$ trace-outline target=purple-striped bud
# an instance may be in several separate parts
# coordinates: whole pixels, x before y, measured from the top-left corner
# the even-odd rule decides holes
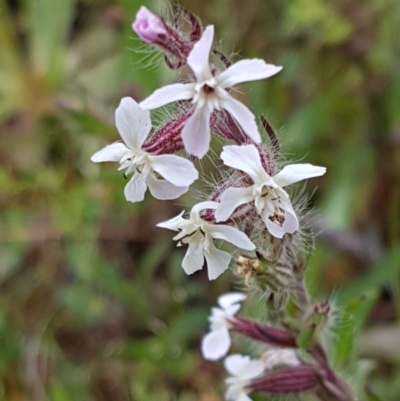
[[[155,154],[171,154],[175,153],[184,149],[183,143],[181,137],[181,132],[192,112],[186,112],[171,120],[157,130],[155,132],[149,140],[143,145],[143,149],[150,153]]]
[[[252,143],[248,136],[244,133],[242,128],[238,125],[229,113],[222,109],[218,114],[218,118],[216,119],[215,123],[212,127],[215,132],[224,138],[230,140],[234,141],[236,144],[240,145],[248,143]]]
[[[297,348],[295,336],[287,330],[275,328],[267,325],[261,324],[257,322],[235,317],[228,320],[231,325],[231,329],[244,335],[250,338],[266,343],[270,345],[282,347],[288,347]]]
[[[267,173],[271,176],[273,176],[277,173],[276,168],[275,158],[273,154],[269,148],[264,144],[259,144],[261,145],[256,145],[257,148],[259,153],[262,165]]]
[[[308,365],[302,365],[297,367],[281,369],[270,373],[267,375],[252,381],[247,387],[250,393],[261,392],[272,394],[289,394],[298,393],[312,389],[320,384],[320,376],[316,368]]]
[[[149,11],[146,7],[142,6],[136,15],[136,18],[132,25],[132,29],[136,32],[142,41],[149,44],[157,44],[164,41],[167,34],[167,28],[162,18],[161,18]]]

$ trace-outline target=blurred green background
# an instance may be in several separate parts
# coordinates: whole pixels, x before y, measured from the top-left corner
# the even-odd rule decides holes
[[[141,100],[162,84],[174,79],[159,58],[136,51],[144,48],[129,26],[142,3],[154,11],[169,11],[172,5],[162,1],[114,0],[0,0],[0,400],[13,401],[121,400],[222,401],[224,372],[221,364],[202,361],[198,344],[207,327],[207,314],[219,294],[236,286],[230,271],[215,282],[208,282],[205,270],[187,278],[180,266],[184,250],[175,248],[171,234],[154,226],[193,202],[190,194],[178,201],[163,202],[148,198],[141,204],[129,204],[123,197],[124,180],[114,164],[94,165],[89,157],[104,145],[118,139],[113,113],[123,95]],[[400,34],[400,2],[396,0],[184,0],[180,3],[199,15],[205,25],[214,23],[221,49],[227,53],[234,51],[244,57],[258,57],[285,67],[282,73],[272,79],[243,86],[243,97],[257,114],[263,113],[279,132],[283,151],[289,160],[301,160],[329,167],[327,176],[309,182],[307,191],[317,188],[310,205],[320,210],[320,217],[309,222],[321,233],[309,261],[307,277],[312,294],[319,299],[332,298],[339,307],[354,311],[354,318],[339,322],[336,359],[338,369],[357,386],[363,386],[363,377],[368,377],[368,389],[385,401],[400,400]],[[360,296],[365,300],[355,307],[350,301]]]

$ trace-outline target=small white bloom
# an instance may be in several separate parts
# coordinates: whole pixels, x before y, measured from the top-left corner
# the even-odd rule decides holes
[[[236,146],[224,146],[221,157],[225,165],[229,166],[242,171],[250,176],[255,184],[245,188],[229,188],[222,194],[219,207],[216,211],[215,215],[218,222],[227,220],[236,208],[243,204],[254,201],[257,210],[269,231],[274,237],[282,238],[286,232],[291,234],[297,231],[299,227],[299,223],[288,194],[283,188],[284,187],[302,180],[323,175],[326,171],[326,167],[321,167],[308,164],[296,164],[285,166],[279,173],[272,177],[263,168],[258,150],[254,145]]]
[[[294,349],[272,349],[265,352],[262,356],[262,360],[264,361],[266,370],[271,370],[281,366],[291,367],[300,366],[301,362],[296,353]]]
[[[224,365],[226,370],[232,376],[226,379],[227,390],[225,394],[226,401],[252,401],[248,394],[246,387],[250,384],[252,380],[260,376],[265,371],[264,362],[260,360],[253,360],[248,356],[244,356],[235,354],[228,357],[224,360]]]
[[[116,126],[124,143],[117,142],[107,146],[96,153],[90,158],[94,162],[105,162],[110,161],[119,162],[120,166],[118,170],[126,170],[125,174],[135,173],[132,178],[125,187],[124,193],[127,200],[131,202],[142,201],[148,185],[151,194],[158,199],[174,199],[187,192],[188,188],[198,177],[198,172],[190,161],[175,155],[153,155],[143,150],[142,146],[151,129],[151,123],[149,111],[142,109],[131,97],[122,99],[116,111]],[[155,173],[161,175],[165,180],[158,179]]]
[[[209,318],[210,326],[210,332],[204,336],[201,346],[202,353],[205,359],[210,360],[217,360],[226,355],[231,345],[231,340],[229,332],[230,324],[229,319],[236,315],[240,308],[240,303],[247,297],[242,293],[236,292],[222,295],[218,299],[219,308],[217,307],[212,308],[212,312]]]
[[[208,268],[208,276],[211,281],[216,278],[227,269],[231,259],[231,254],[220,250],[215,247],[213,240],[218,239],[227,241],[242,249],[251,250],[255,249],[254,245],[247,236],[236,228],[226,225],[219,225],[208,222],[202,219],[200,215],[201,210],[210,209],[216,210],[218,202],[209,201],[200,203],[194,206],[190,212],[189,219],[182,218],[183,212],[178,216],[157,226],[180,232],[174,238],[178,243],[178,247],[183,244],[188,245],[188,249],[182,263],[182,267],[187,274],[191,274],[198,270],[202,269],[205,257]]]
[[[186,124],[182,132],[183,143],[187,152],[201,158],[207,153],[211,137],[209,120],[211,113],[215,110],[225,109],[234,117],[249,137],[258,144],[261,140],[253,113],[240,102],[232,97],[226,89],[242,82],[258,80],[270,77],[278,73],[283,68],[271,64],[267,64],[261,59],[242,60],[232,65],[222,72],[214,72],[209,62],[210,53],[214,34],[214,26],[207,26],[201,38],[194,46],[187,59],[187,63],[193,71],[196,81],[192,83],[178,83],[166,86],[157,90],[141,103],[142,107],[150,110],[158,108],[172,102],[180,100],[191,100],[195,107],[195,111]]]

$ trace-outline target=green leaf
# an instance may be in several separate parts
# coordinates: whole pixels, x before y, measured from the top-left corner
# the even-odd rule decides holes
[[[350,364],[355,368],[356,359],[358,350],[355,342],[367,316],[368,312],[373,305],[376,299],[376,291],[371,291],[366,297],[356,298],[348,302],[341,313],[337,323],[336,342],[336,348],[334,358],[334,367],[343,368],[345,364]]]
[[[363,296],[381,287],[390,283],[394,280],[397,279],[400,272],[400,247],[390,252],[379,262],[366,273],[361,276],[353,280],[342,288],[337,295],[339,304],[345,305],[355,298]]]

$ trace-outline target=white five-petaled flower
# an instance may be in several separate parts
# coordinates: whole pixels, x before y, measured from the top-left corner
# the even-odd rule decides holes
[[[221,157],[225,165],[242,171],[251,177],[253,181],[253,185],[243,188],[229,188],[225,190],[221,197],[219,206],[215,213],[216,218],[218,222],[227,220],[236,208],[241,205],[254,201],[256,209],[261,216],[271,235],[278,238],[282,238],[285,233],[293,233],[297,231],[299,227],[299,223],[288,194],[283,188],[299,181],[325,174],[327,168],[306,164],[295,164],[285,166],[279,173],[272,177],[263,168],[258,150],[254,145],[238,146],[234,145],[224,147]]]
[[[244,356],[235,354],[228,357],[224,360],[224,365],[226,370],[232,376],[226,379],[227,390],[225,394],[226,401],[252,401],[248,394],[247,386],[251,383],[251,381],[259,376],[265,371],[264,362],[260,360],[253,360],[248,356]]]
[[[204,336],[201,346],[202,353],[205,359],[210,360],[217,360],[226,355],[231,345],[231,340],[229,331],[230,327],[230,323],[229,319],[233,318],[240,309],[240,303],[246,298],[245,294],[238,292],[233,293],[228,293],[223,295],[218,298],[218,303],[219,307],[212,308],[212,312],[209,318],[210,326],[210,332]]]
[[[118,170],[126,170],[125,174],[135,173],[124,189],[126,199],[131,202],[142,201],[148,185],[151,194],[158,199],[174,199],[187,192],[188,188],[198,177],[198,172],[190,161],[175,155],[152,155],[143,150],[142,146],[151,129],[150,112],[142,109],[132,98],[123,98],[116,112],[116,126],[124,143],[117,142],[107,146],[96,153],[90,158],[94,162],[105,162],[110,161],[119,162],[120,166]],[[155,173],[160,175],[166,179],[161,181]]]
[[[258,80],[270,77],[278,73],[283,68],[271,64],[267,64],[261,59],[242,60],[232,65],[222,72],[215,72],[210,65],[209,59],[214,33],[214,26],[207,26],[201,38],[194,46],[187,59],[187,63],[193,71],[196,81],[192,83],[178,83],[166,86],[157,90],[149,97],[141,102],[141,106],[146,109],[152,110],[178,100],[191,100],[195,107],[194,113],[188,120],[181,134],[184,145],[187,152],[201,158],[208,152],[210,140],[210,116],[213,110],[225,109],[234,117],[241,126],[246,134],[257,144],[261,141],[253,113],[245,106],[230,95],[227,89],[241,82]]]
[[[227,252],[217,249],[212,240],[218,239],[227,241],[242,249],[249,250],[255,249],[254,245],[246,235],[232,226],[214,224],[206,221],[201,218],[200,214],[201,210],[210,209],[216,210],[218,202],[207,201],[195,205],[190,212],[189,219],[184,219],[182,216],[184,212],[172,219],[157,225],[157,226],[180,232],[174,238],[178,243],[178,247],[184,244],[188,244],[188,249],[182,263],[182,267],[187,274],[191,274],[198,270],[202,269],[205,257],[208,268],[208,276],[210,280],[215,279],[228,268],[232,256]]]

